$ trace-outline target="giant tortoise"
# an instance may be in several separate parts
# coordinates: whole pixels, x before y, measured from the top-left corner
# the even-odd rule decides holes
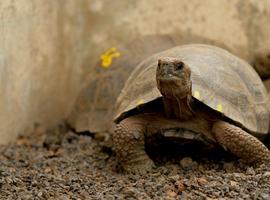
[[[267,92],[260,78],[253,68],[246,62],[225,50],[214,46],[199,44],[193,44],[175,47],[150,56],[138,64],[126,82],[117,100],[115,120],[117,124],[113,136],[114,148],[118,159],[123,168],[127,171],[144,172],[151,169],[154,164],[145,151],[145,137],[154,135],[167,130],[181,128],[195,132],[203,135],[213,142],[218,144],[249,163],[262,163],[270,161],[270,153],[268,149],[260,140],[268,134],[270,121],[270,104]]]

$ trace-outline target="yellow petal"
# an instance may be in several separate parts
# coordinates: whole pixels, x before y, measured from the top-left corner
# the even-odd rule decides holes
[[[142,100],[140,100],[137,102],[137,106],[138,106],[144,103],[144,100],[140,99]]]
[[[216,108],[218,110],[216,111],[222,112],[222,105],[220,104],[218,104]]]
[[[101,62],[101,66],[105,68],[109,68],[111,65],[114,57],[115,58],[120,57],[121,54],[119,53],[115,47],[113,47],[109,49],[104,53],[100,56]]]
[[[193,96],[197,99],[200,99],[200,95],[199,91],[195,91]]]

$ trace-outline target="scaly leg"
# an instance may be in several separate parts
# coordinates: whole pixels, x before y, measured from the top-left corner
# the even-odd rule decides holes
[[[224,148],[229,150],[233,153],[241,158],[245,161],[249,163],[269,163],[270,161],[270,152],[266,146],[256,138],[242,129],[223,121],[219,121],[214,123],[212,130],[216,139]]]
[[[149,158],[145,151],[145,133],[146,129],[145,124],[142,119],[134,117],[130,117],[125,119],[115,126],[116,128],[113,134],[113,138],[114,150],[116,153],[119,162],[126,172],[144,174],[151,170],[154,165],[153,161]]]

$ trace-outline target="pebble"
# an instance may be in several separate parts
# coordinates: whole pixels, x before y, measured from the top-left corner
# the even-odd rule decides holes
[[[167,177],[173,182],[174,182],[180,179],[180,176],[179,175],[176,175],[172,176]]]
[[[181,158],[180,165],[183,169],[188,170],[192,169],[198,166],[198,163],[192,160],[192,158],[188,157],[184,157],[182,160]]]
[[[268,193],[262,193],[261,192],[260,197],[262,197],[263,200],[269,200],[270,198],[270,194]],[[269,190],[269,192],[270,192],[270,191]]]
[[[244,177],[244,174],[242,173],[233,173],[233,176],[236,178],[240,178]]]
[[[209,182],[204,178],[198,178],[197,180],[198,184],[203,185],[207,184]]]
[[[126,197],[134,197],[135,193],[136,193],[136,189],[133,187],[127,187],[124,189],[124,193]]]
[[[44,192],[39,192],[37,195],[38,197],[42,197],[43,193]]]
[[[166,193],[167,196],[172,197],[176,197],[177,195],[177,193],[175,191],[171,190],[167,190]]]
[[[253,167],[248,167],[246,171],[247,174],[250,175],[255,175],[255,171],[254,171]]]
[[[266,177],[268,177],[269,176],[270,178],[270,171],[266,171],[268,172],[264,172],[263,176]]]
[[[238,185],[239,184],[235,181],[230,181],[230,185],[233,186],[233,187]]]
[[[186,188],[184,184],[184,181],[182,180],[180,180],[176,182],[177,188],[179,192],[183,192]]]

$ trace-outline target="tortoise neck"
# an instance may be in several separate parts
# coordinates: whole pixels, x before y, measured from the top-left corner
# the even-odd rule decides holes
[[[191,106],[192,102],[192,97],[193,96],[189,95],[185,97],[180,99],[180,98],[171,99],[169,98],[163,97],[164,108],[166,116],[170,118],[175,118],[179,119],[186,120],[193,116],[194,114],[194,113]]]

